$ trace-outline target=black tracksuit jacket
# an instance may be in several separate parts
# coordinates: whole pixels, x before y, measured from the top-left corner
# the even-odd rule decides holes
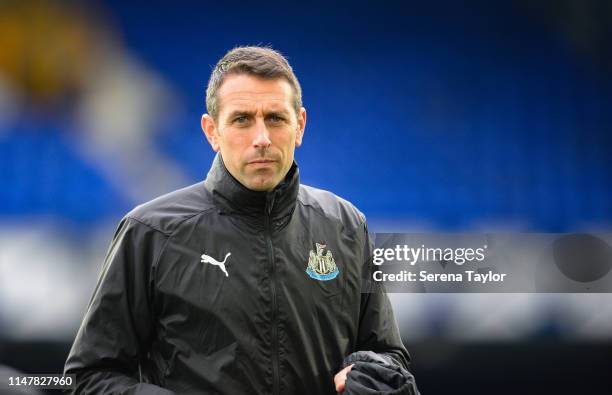
[[[76,373],[76,393],[183,394],[336,394],[333,377],[342,367],[343,358],[355,351],[370,350],[390,356],[397,364],[407,367],[409,357],[402,343],[388,298],[384,293],[362,293],[362,277],[367,276],[372,247],[364,216],[348,202],[328,192],[299,184],[299,171],[295,163],[283,182],[272,192],[255,192],[244,187],[231,176],[218,155],[205,181],[174,192],[137,207],[121,221],[108,252],[95,290],[65,365],[65,373]],[[325,282],[307,274],[309,255],[317,253],[316,242],[332,254],[339,274]],[[209,258],[226,266],[213,264]]]

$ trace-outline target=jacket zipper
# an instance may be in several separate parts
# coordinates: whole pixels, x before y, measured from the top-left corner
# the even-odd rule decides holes
[[[270,272],[271,276],[272,304],[272,352],[273,374],[273,394],[280,394],[280,388],[279,357],[278,353],[279,349],[278,334],[278,310],[276,286],[276,279],[275,260],[272,241],[272,236],[271,215],[276,193],[272,192],[266,196],[265,223],[265,232],[268,258],[270,262],[271,268]]]

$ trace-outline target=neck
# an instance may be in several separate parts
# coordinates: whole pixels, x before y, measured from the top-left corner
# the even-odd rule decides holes
[[[240,183],[227,169],[219,153],[214,160],[205,182],[206,187],[212,194],[221,211],[228,212],[234,212],[254,216],[263,215],[267,202],[273,197],[274,205],[268,209],[272,210],[268,214],[274,217],[282,217],[292,212],[296,201],[299,188],[299,172],[295,161],[282,181],[271,190],[267,191],[256,191],[249,189]]]

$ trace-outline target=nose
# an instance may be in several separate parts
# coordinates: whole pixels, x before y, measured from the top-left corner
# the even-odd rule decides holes
[[[253,146],[256,148],[268,148],[271,144],[270,135],[269,137],[269,132],[263,120],[257,120],[255,127],[255,135],[253,141]]]

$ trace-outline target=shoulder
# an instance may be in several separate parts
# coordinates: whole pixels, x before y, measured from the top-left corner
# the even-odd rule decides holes
[[[165,234],[170,235],[184,222],[201,214],[208,212],[214,208],[210,194],[204,186],[204,182],[200,182],[190,186],[174,191],[137,206],[124,217],[147,226]]]
[[[330,218],[342,222],[345,228],[352,229],[356,229],[362,227],[366,220],[364,214],[360,211],[350,202],[328,191],[301,184],[298,196],[298,202],[303,206],[317,212],[326,218]]]

